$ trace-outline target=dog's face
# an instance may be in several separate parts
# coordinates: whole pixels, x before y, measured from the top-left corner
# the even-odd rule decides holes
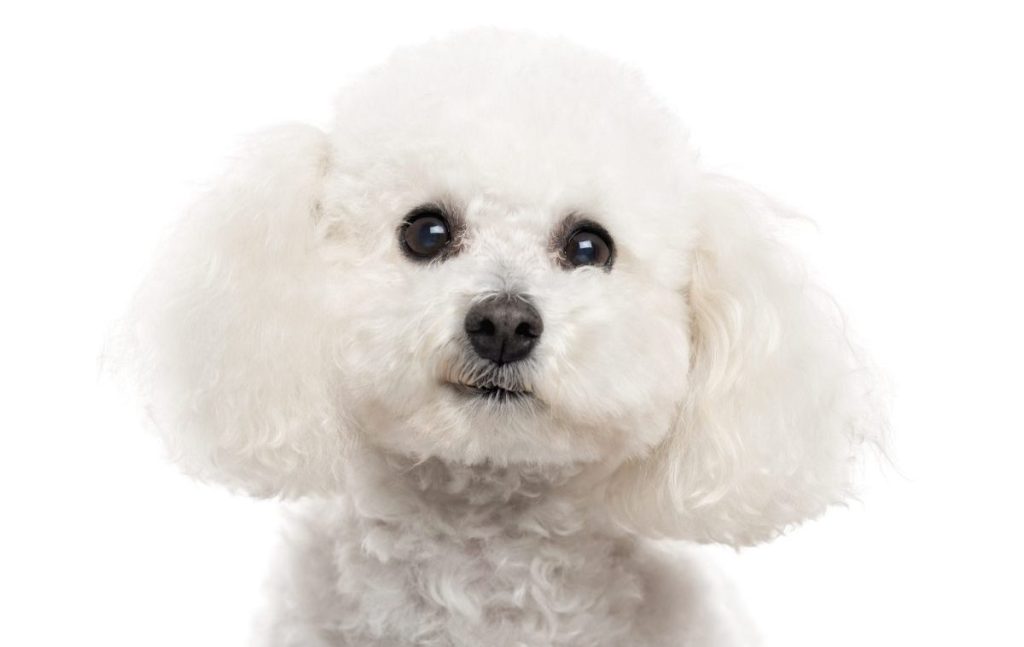
[[[635,80],[610,77],[616,83],[585,96],[566,94],[559,102],[546,97],[541,116],[535,88],[491,88],[494,70],[469,65],[460,79],[431,77],[429,56],[393,62],[385,88],[403,88],[380,95],[361,87],[342,105],[321,212],[328,230],[323,249],[359,259],[356,271],[347,260],[339,263],[333,295],[341,344],[337,357],[351,414],[370,441],[400,452],[471,462],[557,462],[619,460],[645,452],[667,433],[683,399],[689,364],[688,317],[684,295],[694,230],[683,208],[692,172],[680,136],[653,103],[625,107],[621,85]],[[496,75],[523,85],[552,87],[573,70],[546,69],[552,80],[511,72]],[[381,116],[370,107],[394,102],[417,109]],[[351,142],[370,141],[364,149]]]
[[[365,254],[364,271],[338,278],[339,333],[349,340],[337,353],[352,417],[361,423],[369,440],[401,452],[472,462],[564,462],[636,455],[655,444],[666,433],[679,406],[688,370],[687,315],[679,284],[660,280],[650,262],[680,265],[671,255],[673,241],[636,231],[645,220],[608,217],[604,208],[583,209],[566,203],[514,203],[486,195],[431,196],[428,192],[374,227],[376,239]]]
[[[476,32],[401,53],[342,93],[332,134],[305,127],[284,127],[266,134],[194,210],[140,296],[135,325],[154,417],[190,469],[264,494],[336,491],[355,446],[466,463],[587,463],[617,470],[607,483],[608,506],[640,530],[738,543],[768,536],[841,496],[853,445],[861,436],[862,403],[850,378],[851,356],[840,330],[809,296],[803,277],[773,235],[771,203],[746,188],[699,172],[681,129],[635,74],[601,57],[558,42],[496,32]]]

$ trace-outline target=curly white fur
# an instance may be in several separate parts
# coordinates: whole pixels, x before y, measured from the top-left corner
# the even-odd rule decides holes
[[[701,171],[679,125],[634,72],[597,54],[552,40],[483,29],[401,52],[342,92],[332,134],[294,124],[263,133],[185,219],[140,294],[127,333],[153,420],[187,471],[256,495],[299,498],[265,641],[275,645],[727,645],[750,641],[728,596],[693,559],[671,558],[646,537],[746,544],[764,540],[844,499],[857,446],[874,433],[864,378],[831,304],[814,289],[776,234],[777,210],[760,193]],[[526,293],[543,316],[545,334],[517,375],[535,394],[529,405],[471,402],[445,384],[467,370],[463,320],[470,305],[491,294]],[[450,203],[467,224],[458,254],[442,263],[414,264],[402,255],[395,234],[406,212],[432,200]],[[551,255],[552,233],[569,213],[584,214],[611,232],[618,252],[613,269],[563,269]]]

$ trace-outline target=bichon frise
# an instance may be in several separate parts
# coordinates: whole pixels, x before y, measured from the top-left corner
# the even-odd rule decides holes
[[[701,171],[682,128],[632,69],[558,40],[482,29],[400,52],[342,92],[331,133],[303,125],[280,126],[259,136],[183,221],[137,299],[128,327],[145,399],[156,425],[187,472],[257,496],[295,499],[285,556],[274,578],[274,607],[260,640],[274,646],[654,646],[746,644],[749,640],[738,607],[695,556],[676,556],[659,538],[744,545],[766,540],[848,496],[851,466],[862,442],[874,435],[864,373],[827,298],[813,288],[777,234],[778,211],[770,200],[736,182]]]

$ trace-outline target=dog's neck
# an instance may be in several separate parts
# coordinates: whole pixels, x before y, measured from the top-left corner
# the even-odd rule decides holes
[[[586,478],[586,467],[579,465],[498,465],[487,463],[470,465],[446,462],[435,458],[419,460],[379,453],[372,460],[362,462],[364,469],[351,480],[349,491],[359,515],[379,522],[422,523],[443,534],[446,528],[452,528],[460,538],[476,527],[483,532],[507,531],[524,522],[526,518],[549,512],[561,520],[543,519],[557,526],[556,532],[582,531],[584,521],[595,522],[592,492],[580,487],[580,482]],[[580,526],[571,530],[566,524]]]
[[[309,509],[304,518],[306,548],[299,547],[298,563],[314,563],[313,571],[334,574],[313,589],[288,594],[308,596],[323,615],[315,620],[323,627],[335,627],[328,635],[339,644],[624,645],[639,610],[644,588],[636,565],[634,539],[602,521],[597,506],[574,485],[585,471],[578,466],[511,466],[446,464],[438,460],[414,461],[377,454],[354,463],[342,507],[325,500]],[[415,641],[397,639],[416,635]]]

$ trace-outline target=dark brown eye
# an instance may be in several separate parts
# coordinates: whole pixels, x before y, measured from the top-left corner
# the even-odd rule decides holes
[[[426,260],[436,257],[450,245],[452,238],[450,227],[443,211],[437,207],[425,206],[416,209],[408,215],[401,231],[401,243],[407,254],[413,258]]]
[[[605,267],[610,266],[613,254],[613,248],[611,240],[607,233],[595,226],[589,226],[576,230],[567,240],[564,252],[566,262],[572,267],[592,266]]]

